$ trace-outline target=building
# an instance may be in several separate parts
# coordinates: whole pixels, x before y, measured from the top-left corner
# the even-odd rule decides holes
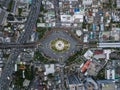
[[[69,85],[69,90],[85,90],[84,87],[84,86],[79,77],[77,76],[79,75],[74,75],[76,74],[72,75],[71,75],[67,77],[68,87]]]
[[[73,19],[71,15],[61,15],[61,22],[63,22],[72,23],[73,21]]]
[[[46,4],[46,8],[49,9],[53,9],[54,7],[53,3],[52,3],[49,1],[43,1],[43,4]]]
[[[107,69],[106,72],[106,79],[110,79],[108,80],[112,79],[115,79],[115,69]]]
[[[94,58],[97,59],[105,59],[106,57],[106,55],[104,54],[98,54],[94,55]]]
[[[6,19],[8,19],[8,22],[13,23],[21,23],[21,24],[26,22],[27,20],[27,18],[25,17],[18,17],[10,16]]]
[[[94,76],[96,76],[101,69],[102,67],[103,66],[99,64],[96,60],[92,60],[90,64],[87,69],[87,75]]]
[[[92,30],[95,31],[96,29],[96,24],[94,22],[92,25]]]
[[[94,0],[82,0],[82,4],[85,5],[92,5],[93,1]]]
[[[45,64],[45,71],[46,75],[51,74],[49,73],[54,73],[55,71],[55,65],[53,64]]]
[[[93,52],[90,50],[88,50],[84,55],[85,58],[87,59],[91,59],[92,56],[93,58]]]
[[[120,0],[116,0],[117,8],[120,8]]]
[[[110,56],[110,59],[113,59],[120,60],[120,56],[118,52],[111,52],[109,56]]]
[[[30,80],[25,79],[23,83],[24,88],[25,87],[28,87],[30,83]]]
[[[119,42],[120,40],[120,35],[119,37],[120,29],[115,29],[111,31],[105,31],[100,33],[99,35],[100,39],[99,37],[100,42]]]
[[[85,62],[85,63],[81,68],[81,72],[85,72],[89,66],[89,64],[92,62],[89,60]]]
[[[31,5],[32,1],[33,0],[18,0],[19,2],[24,3],[30,3]]]
[[[105,48],[119,48],[120,47],[120,43],[100,43],[99,42],[98,47]]]
[[[99,0],[103,3],[109,3],[109,0]]]
[[[8,15],[6,11],[5,11],[0,8],[0,25],[3,25],[5,23],[7,16]]]
[[[109,49],[105,49],[107,50],[104,50],[104,54],[106,54],[106,59],[109,60],[110,58],[110,53],[113,51]]]
[[[85,79],[86,83],[85,81],[85,90],[98,90],[99,89],[97,84],[93,79],[88,77],[88,78]]]
[[[82,34],[82,31],[80,30],[76,30],[76,34],[79,38]]]
[[[83,20],[83,15],[79,14],[74,14],[73,16],[73,20],[76,24],[77,23],[81,22],[82,24]]]
[[[99,80],[97,81],[99,88],[99,90],[116,90],[115,87],[115,81],[111,80]]]
[[[103,54],[103,50],[94,50],[94,54]]]
[[[105,69],[105,78],[111,80],[109,79],[114,80],[118,80],[120,76],[120,71],[119,67],[120,69],[120,64],[119,60],[112,60],[112,61],[107,63],[107,65]]]
[[[104,24],[102,22],[100,25],[100,31],[104,31]]]

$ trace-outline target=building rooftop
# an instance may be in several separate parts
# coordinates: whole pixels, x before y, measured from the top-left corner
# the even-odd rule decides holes
[[[74,75],[76,74],[72,75],[71,75],[67,77],[68,83],[71,84],[81,84],[81,81],[79,77],[77,76],[79,75]]]
[[[6,17],[7,17],[7,12],[3,10],[0,8],[0,25],[3,25],[4,22]]]
[[[97,82],[99,86],[100,90],[115,90],[115,82],[112,80],[101,80],[97,81]]]
[[[116,0],[117,8],[120,8],[120,0]]]

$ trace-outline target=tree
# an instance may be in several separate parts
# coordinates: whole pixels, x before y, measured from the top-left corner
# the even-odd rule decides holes
[[[22,8],[18,8],[18,15],[21,16],[22,10]]]
[[[39,29],[38,27],[36,31],[38,32],[38,38],[41,39],[44,35],[46,31],[46,28],[39,27]]]
[[[41,52],[37,51],[36,51],[34,55],[34,60],[39,60],[37,61],[45,62],[50,61],[42,55]]]
[[[8,6],[7,12],[8,10],[10,12],[13,4],[13,0],[11,0]]]

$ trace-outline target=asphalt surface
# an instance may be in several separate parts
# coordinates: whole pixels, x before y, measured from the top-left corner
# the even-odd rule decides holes
[[[33,0],[30,13],[28,17],[28,19],[25,25],[25,31],[19,38],[17,42],[18,43],[26,43],[26,42],[29,38],[33,31],[33,29],[37,20],[40,10],[40,7],[42,0]],[[12,74],[14,71],[14,65],[18,56],[20,53],[20,49],[13,49],[9,58],[8,61],[7,61],[5,66],[2,72],[0,80],[0,90],[8,90],[10,82],[11,82],[12,78]]]
[[[73,54],[78,50],[80,50],[80,47],[75,46],[78,45],[79,42],[74,38],[70,35],[72,34],[68,34],[70,33],[63,30],[58,30],[54,31],[54,29],[50,34],[40,41],[41,43],[40,51],[44,53],[45,55],[57,60],[59,59],[66,60],[69,56]],[[68,41],[70,45],[69,49],[63,52],[57,52],[53,51],[50,47],[50,44],[51,40],[55,40],[57,38],[61,38]]]
[[[11,0],[2,0],[2,2],[1,6],[6,9],[8,8],[6,7],[8,7]]]
[[[18,48],[18,49],[21,48],[35,48],[37,43],[35,42],[30,43],[21,44],[13,43],[0,43],[0,49],[5,49]]]

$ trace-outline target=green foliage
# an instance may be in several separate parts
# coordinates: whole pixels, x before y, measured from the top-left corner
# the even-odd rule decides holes
[[[51,79],[52,78],[55,76],[52,74],[48,74],[47,77]]]
[[[19,87],[23,87],[23,83],[24,79],[22,77],[22,70],[17,70],[19,71],[15,72],[15,75],[14,84]]]
[[[84,21],[82,24],[82,28],[86,29],[86,25],[87,25]]]
[[[83,55],[86,51],[86,49],[80,49],[82,50],[78,51],[73,55],[68,58],[66,62],[68,64],[76,60],[79,56]],[[81,60],[80,59],[80,61],[81,61]]]
[[[3,54],[4,59],[5,58],[8,58],[9,56],[9,54]]]
[[[41,4],[40,9],[41,12],[44,11],[44,6],[42,5]]]
[[[25,78],[29,80],[32,80],[33,78],[33,74],[31,70],[31,67],[27,65],[25,71]]]
[[[36,31],[38,32],[38,38],[41,39],[44,35],[46,31],[46,28],[39,27],[39,29],[38,27]]]
[[[34,75],[31,70],[31,67],[28,65],[24,66],[26,67],[25,70],[25,78],[22,77],[23,70],[19,70],[14,73],[15,78],[13,82],[15,85],[15,86],[23,88],[21,87],[23,87],[23,83],[25,79],[32,80],[34,76]],[[18,66],[20,66],[19,64]]]
[[[37,60],[41,62],[42,63],[55,63],[56,61],[55,60],[50,58],[46,58],[46,57],[42,55],[40,51],[35,51],[34,58],[34,60],[38,61]]]
[[[11,11],[12,5],[13,4],[13,0],[11,0],[8,6],[8,7],[7,11]]]
[[[22,8],[18,8],[18,15],[21,16],[22,10]]]
[[[101,80],[105,79],[105,69],[103,69],[105,68],[101,69],[97,76],[97,79],[101,79]]]
[[[36,51],[34,55],[34,60],[37,60],[44,63],[48,61],[48,59],[43,56],[39,51]]]
[[[40,19],[37,19],[37,23],[40,23]]]

